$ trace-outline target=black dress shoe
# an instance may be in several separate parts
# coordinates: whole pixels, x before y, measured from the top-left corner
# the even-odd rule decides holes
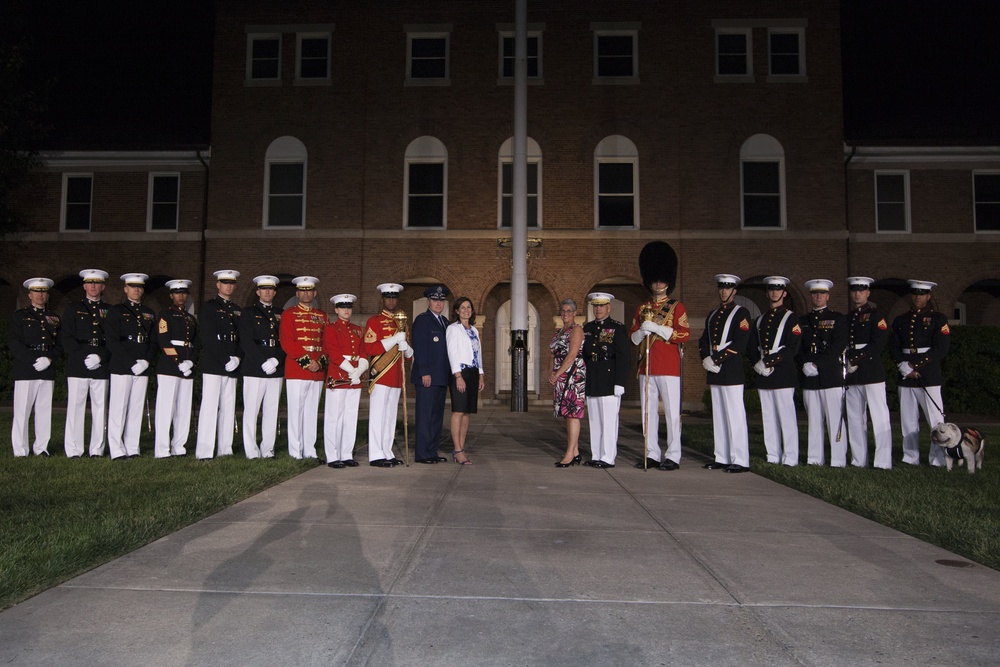
[[[405,462],[402,459],[394,458],[390,460],[391,465],[396,466],[400,465],[404,465]]]
[[[439,462],[446,462],[449,460],[445,457],[439,456],[435,456],[437,457],[434,457],[434,461]]]
[[[356,461],[352,459],[348,459],[341,462],[344,463],[346,467],[358,467],[359,465],[360,464]]]
[[[604,469],[610,468],[614,468],[615,464],[605,462],[600,460],[592,461],[592,467]]]
[[[660,466],[660,462],[648,457],[643,460],[638,461],[635,467],[641,469],[656,468]]]
[[[331,468],[341,469],[346,467],[344,461],[332,461],[327,463],[327,466]]]
[[[140,455],[138,454],[131,454],[133,455],[128,455],[128,458],[131,459],[139,458]]]
[[[48,451],[43,450],[43,451],[37,453],[36,455],[39,456],[50,457],[50,455]]]
[[[384,459],[380,459],[378,460],[372,460],[369,465],[372,467],[385,468],[391,468],[393,465],[391,461]]]
[[[749,467],[741,466],[736,464],[732,464],[724,468],[723,471],[727,473],[742,473],[750,471]]]
[[[598,461],[593,460],[590,460],[583,462],[583,466],[594,467],[597,462],[598,464]]]
[[[669,459],[665,459],[658,467],[659,470],[669,471],[676,470],[680,467],[679,464]]]
[[[726,469],[730,464],[721,463],[721,462],[714,461],[704,465],[703,468],[713,470]]]
[[[415,463],[430,464],[436,464],[440,462],[437,456],[433,458],[421,459],[415,459]]]

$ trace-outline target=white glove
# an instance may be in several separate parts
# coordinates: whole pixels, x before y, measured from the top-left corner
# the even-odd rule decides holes
[[[95,370],[101,366],[101,359],[99,355],[93,353],[86,356],[84,360],[84,364],[87,369],[92,371]]]
[[[614,388],[614,394],[617,398],[618,397],[622,396],[625,392],[625,388],[623,386],[619,385],[615,385]]]
[[[387,352],[389,350],[398,343],[405,340],[405,332],[398,332],[384,339],[381,341],[384,348]]]
[[[131,370],[135,376],[139,376],[147,370],[149,366],[149,362],[144,359],[140,359],[135,362],[131,368]]]
[[[669,340],[673,331],[672,327],[658,324],[652,321],[644,321],[640,326],[640,330],[656,334],[665,340]]]
[[[33,365],[34,369],[38,372],[41,372],[48,368],[51,364],[51,360],[47,357],[38,357]]]
[[[714,363],[711,356],[706,356],[702,361],[703,366],[707,372],[717,373],[721,372],[721,366]]]
[[[405,350],[402,350],[403,354],[406,359],[410,359],[412,358],[414,353],[412,348],[407,345]]]
[[[898,364],[898,368],[902,378],[904,378],[911,374],[914,370],[909,362],[904,361]]]
[[[357,373],[359,377],[365,373],[369,368],[370,364],[367,358],[362,357],[358,359]]]
[[[272,375],[275,373],[279,363],[276,358],[267,358],[261,365],[261,369],[268,375]]]
[[[178,368],[185,376],[189,375],[192,370],[194,365],[193,361],[189,360],[185,360],[178,364]]]
[[[240,361],[239,357],[235,356],[230,356],[229,362],[225,364],[224,369],[228,372],[233,372],[240,365]]]
[[[183,378],[184,377],[191,377],[189,376],[193,373],[192,372],[191,370],[185,370],[187,371],[182,371]]]
[[[855,365],[848,363],[847,368],[847,374],[851,374],[857,371],[859,367]]]
[[[815,377],[819,375],[818,367],[812,362],[807,362],[803,365],[802,370],[803,374],[808,377]]]
[[[766,367],[763,360],[760,360],[754,364],[753,368],[760,376],[766,377],[770,375],[774,370]]]
[[[649,332],[645,331],[640,328],[633,332],[630,337],[634,345],[639,345],[644,338],[650,334]]]
[[[403,339],[396,344],[400,352],[404,352],[410,351],[410,355],[406,358],[412,357],[412,350],[408,343]]]
[[[350,376],[357,372],[357,368],[349,362],[349,357],[345,355],[345,360],[338,367],[343,370]]]

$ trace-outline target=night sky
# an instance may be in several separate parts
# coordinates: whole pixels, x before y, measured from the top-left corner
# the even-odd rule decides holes
[[[45,147],[85,149],[180,148],[210,143],[211,45],[213,14],[210,0],[98,0],[87,2],[8,0],[16,15],[24,18],[29,72],[36,79],[54,81],[47,118],[52,129]],[[1000,3],[996,0],[909,0],[843,0],[842,28],[845,105],[845,139],[850,143],[972,143],[1000,145],[1000,22]]]

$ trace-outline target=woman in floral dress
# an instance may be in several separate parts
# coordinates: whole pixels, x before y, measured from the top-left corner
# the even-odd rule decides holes
[[[554,415],[566,419],[567,445],[564,457],[555,463],[556,467],[564,468],[581,462],[578,446],[580,430],[580,421],[585,415],[585,387],[586,371],[581,352],[584,337],[582,327],[574,322],[578,306],[574,300],[567,298],[560,303],[560,316],[564,325],[557,331],[550,344],[550,349],[553,355],[553,371],[548,378],[554,389]]]

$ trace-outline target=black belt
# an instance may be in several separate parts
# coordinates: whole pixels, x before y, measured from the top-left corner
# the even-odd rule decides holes
[[[230,342],[237,342],[237,334],[217,334],[216,336],[217,340],[221,341]]]
[[[616,358],[614,354],[607,355],[603,355],[596,353],[591,353],[590,357],[592,361],[608,361],[613,360]]]
[[[143,343],[148,342],[149,338],[143,334],[136,334],[138,335],[123,336],[119,338],[119,342],[130,342]]]
[[[85,345],[96,347],[102,347],[106,345],[105,340],[101,338],[83,339],[77,338],[76,342],[80,344]]]
[[[277,347],[278,341],[274,339],[258,339],[253,342],[259,346],[271,348]]]

